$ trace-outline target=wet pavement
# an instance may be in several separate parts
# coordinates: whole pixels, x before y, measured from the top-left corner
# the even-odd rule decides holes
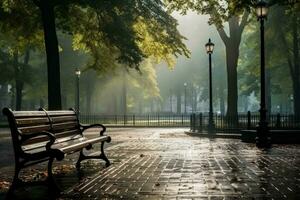
[[[78,155],[69,156],[62,162],[56,162],[54,171],[59,184],[65,191],[58,199],[208,199],[300,199],[300,145],[275,145],[269,150],[259,150],[252,144],[246,144],[237,139],[229,139],[207,138],[187,135],[183,132],[187,129],[130,129],[109,129],[108,133],[112,138],[112,143],[107,146],[106,150],[108,157],[113,163],[110,167],[104,169],[104,163],[97,161],[88,161],[84,163],[81,173],[77,173],[73,165]],[[0,162],[0,181],[7,183],[0,185],[0,197],[4,198],[7,185],[9,186],[13,171],[12,151],[9,142],[9,138],[3,137],[0,141],[0,151],[2,155],[9,155],[2,158]],[[28,199],[28,194],[33,199],[49,199],[46,190],[25,188],[17,191],[14,199]],[[41,164],[25,171],[22,176],[26,179],[42,179],[45,174],[45,164]],[[92,131],[90,135],[96,134]]]

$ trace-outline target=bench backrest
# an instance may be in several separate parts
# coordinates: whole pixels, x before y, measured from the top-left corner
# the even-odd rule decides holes
[[[43,146],[49,139],[45,136],[36,137],[22,142],[22,138],[35,133],[46,131],[50,132],[54,134],[57,140],[61,142],[71,140],[82,136],[81,130],[80,130],[78,118],[75,111],[71,110],[61,111],[47,111],[42,109],[39,111],[13,111],[7,108],[3,108],[3,114],[7,116],[12,135],[13,143],[15,151],[22,151]]]

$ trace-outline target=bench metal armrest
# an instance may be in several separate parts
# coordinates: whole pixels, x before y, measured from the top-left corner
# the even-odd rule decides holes
[[[106,131],[106,127],[104,125],[100,124],[85,125],[80,124],[80,126],[82,129],[82,131],[84,131],[90,128],[99,127],[103,129],[100,131],[100,136],[103,136],[105,131]]]
[[[30,139],[41,136],[47,136],[49,138],[49,142],[47,142],[46,147],[47,150],[49,150],[51,146],[52,145],[53,145],[56,139],[56,136],[55,138],[54,134],[51,133],[46,131],[42,131],[42,132],[35,133],[28,135],[22,137],[21,142],[22,143]]]

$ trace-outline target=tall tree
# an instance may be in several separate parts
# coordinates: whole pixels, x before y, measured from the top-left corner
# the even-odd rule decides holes
[[[141,51],[138,41],[142,41],[145,37],[139,34],[135,29],[134,25],[141,19],[147,21],[146,25],[151,25],[156,24],[157,30],[152,30],[153,26],[149,28],[153,36],[155,32],[162,31],[163,38],[153,37],[154,41],[162,41],[168,45],[171,53],[175,54],[184,54],[187,52],[182,42],[183,37],[177,32],[177,22],[164,9],[161,1],[142,0],[110,1],[106,0],[102,1],[88,0],[85,1],[79,0],[72,1],[68,0],[61,1],[57,0],[27,0],[23,1],[15,0],[9,1],[5,0],[2,4],[9,12],[15,13],[28,7],[27,16],[33,14],[41,18],[42,26],[44,33],[45,45],[47,57],[48,73],[48,97],[49,109],[61,109],[60,66],[58,42],[56,31],[59,30],[73,35],[80,34],[88,37],[93,41],[86,44],[93,53],[94,58],[99,61],[99,54],[97,47],[104,45],[115,55],[110,58],[114,58],[119,62],[131,67],[137,68],[143,59],[148,56]],[[37,7],[33,7],[34,2]]]
[[[292,4],[282,7],[276,7],[276,13],[273,17],[275,22],[272,25],[275,31],[275,36],[277,43],[277,48],[285,58],[290,74],[291,79],[292,83],[294,102],[294,112],[298,117],[300,114],[300,106],[298,102],[300,102],[300,28],[299,30],[300,23],[300,13],[299,15],[300,8],[300,4]]]
[[[230,0],[222,1],[212,0],[208,1],[198,0],[197,1],[191,0],[186,1],[180,0],[167,0],[168,6],[170,10],[176,10],[180,11],[184,14],[186,14],[187,10],[192,10],[197,12],[201,14],[210,15],[209,24],[214,24],[225,46],[226,52],[227,76],[228,89],[227,100],[227,116],[237,116],[238,89],[237,80],[237,70],[239,55],[239,48],[243,32],[248,22],[249,18],[250,10],[249,5],[245,5],[244,1],[228,1]],[[228,24],[228,32],[227,34],[224,25],[226,21]]]
[[[174,10],[181,11],[184,15],[189,10],[195,11],[202,14],[210,15],[209,24],[214,24],[221,38],[224,43],[226,50],[227,73],[228,91],[228,98],[227,102],[228,106],[227,111],[227,115],[236,116],[237,114],[238,91],[237,84],[237,70],[239,54],[239,48],[243,32],[249,20],[249,15],[251,11],[251,8],[254,8],[257,1],[250,1],[244,0],[240,1],[222,0],[223,1],[215,0],[165,0],[170,10]],[[287,0],[270,0],[269,5],[271,6],[275,4],[295,4],[300,2],[297,0],[285,1]],[[228,21],[228,32],[224,29],[223,24]]]
[[[21,11],[16,13],[9,9],[8,5],[0,7],[0,34],[1,38],[6,38],[0,42],[0,60],[3,62],[1,67],[5,72],[4,74],[10,73],[9,78],[14,80],[12,84],[14,86],[14,90],[16,99],[16,110],[20,110],[22,107],[22,100],[23,94],[24,84],[29,82],[30,71],[32,71],[32,67],[29,63],[31,57],[31,53],[33,50],[40,49],[42,45],[41,34],[37,25],[37,21],[34,16],[28,15],[28,10],[18,10]],[[24,16],[28,16],[28,21],[23,24],[21,24]],[[14,70],[6,70],[10,68]]]

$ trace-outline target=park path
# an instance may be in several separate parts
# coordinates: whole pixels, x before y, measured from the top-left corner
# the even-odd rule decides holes
[[[185,129],[126,129],[109,129],[108,133],[114,141],[105,150],[113,164],[107,168],[102,168],[103,164],[95,161],[88,161],[83,166],[83,174],[79,177],[74,175],[75,171],[71,164],[75,161],[75,157],[70,157],[62,163],[57,163],[57,179],[65,189],[64,193],[59,199],[208,199],[300,199],[300,145],[276,145],[268,151],[259,150],[252,144],[245,144],[236,139],[212,139],[188,135],[184,133]],[[0,178],[8,174],[9,170],[4,173],[3,169],[11,169],[7,166],[2,166],[0,170]],[[96,134],[91,131],[91,135]]]
[[[93,175],[68,191],[64,198],[98,199],[102,198],[113,199],[231,199],[300,199],[300,145],[285,145],[275,146],[269,151],[258,150],[253,144],[246,144],[234,139],[213,139],[194,137],[185,134],[182,129],[141,129],[137,131],[129,131],[125,133],[111,133],[118,145],[111,146],[108,150],[109,156],[115,163],[110,167]]]

